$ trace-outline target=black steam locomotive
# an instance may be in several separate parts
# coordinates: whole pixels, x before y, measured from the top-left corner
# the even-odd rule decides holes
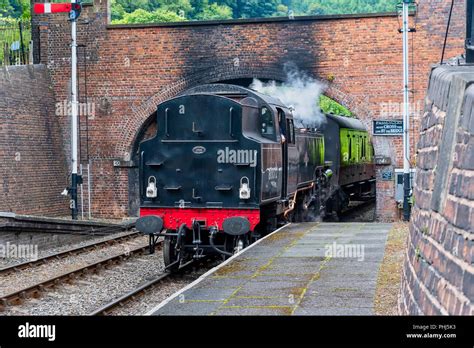
[[[151,248],[160,236],[164,237],[163,253],[167,269],[175,270],[185,262],[212,254],[219,254],[228,257],[239,251],[286,221],[304,221],[342,210],[351,199],[361,199],[374,195],[375,174],[373,160],[373,150],[368,134],[359,120],[328,115],[325,124],[317,129],[303,129],[295,127],[291,110],[279,100],[243,87],[224,84],[196,86],[179,96],[159,104],[157,112],[157,133],[155,137],[140,144],[140,186],[141,208],[137,228],[150,236]]]

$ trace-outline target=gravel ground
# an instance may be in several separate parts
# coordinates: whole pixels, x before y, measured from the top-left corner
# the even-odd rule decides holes
[[[7,315],[87,315],[97,309],[111,301],[122,296],[138,287],[144,283],[162,274],[164,269],[162,252],[158,251],[153,255],[148,254],[131,258],[123,263],[101,271],[97,274],[91,274],[75,280],[70,284],[59,285],[56,289],[46,292],[40,299],[31,299],[19,306],[8,307],[2,314]],[[205,266],[182,275],[178,275],[160,285],[119,309],[114,311],[111,315],[143,315],[162,301],[196,279],[210,268],[216,265],[216,263],[210,263]]]
[[[49,261],[45,264],[36,266],[15,272],[11,274],[3,276],[0,283],[0,295],[4,295],[35,284],[50,278],[104,259],[113,256],[122,254],[126,251],[142,245],[147,245],[149,239],[145,236],[139,236],[139,237],[112,245],[94,250],[88,251],[77,255],[73,255],[59,260]],[[90,245],[91,242],[82,245],[78,243],[75,247],[79,246]],[[105,239],[111,239],[109,237]]]
[[[152,255],[147,254],[139,256],[134,256],[118,265],[114,265],[107,269],[104,269],[97,274],[90,274],[76,280],[69,284],[62,284],[52,291],[47,291],[40,299],[32,299],[25,301],[22,305],[9,307],[1,314],[6,315],[86,315],[115,298],[117,298],[139,286],[141,284],[153,278],[162,273],[164,267],[161,252],[157,252]]]
[[[212,268],[218,265],[219,261],[211,261],[198,268],[196,268],[191,272],[187,272],[186,274],[174,276],[168,281],[152,289],[154,290],[145,293],[134,301],[129,302],[123,307],[115,310],[109,315],[143,315],[158,305],[164,300],[189,284],[198,278]]]
[[[91,238],[85,239],[84,241],[77,243],[66,244],[60,247],[52,248],[45,250],[38,250],[38,258],[46,257],[47,256],[56,254],[73,248],[82,247],[94,244],[102,241],[109,240],[132,233],[130,231],[126,231],[112,234],[107,236],[99,236]],[[0,268],[10,267],[11,266],[25,262],[31,260],[19,258],[11,259],[4,258],[0,258]]]
[[[347,214],[343,214],[339,220],[341,222],[375,222],[375,202],[372,203],[349,212]],[[361,204],[362,202],[355,201],[350,203],[349,207],[357,206]]]

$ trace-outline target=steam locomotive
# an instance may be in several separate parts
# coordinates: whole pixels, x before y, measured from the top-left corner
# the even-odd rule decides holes
[[[286,221],[307,221],[316,217],[339,212],[346,207],[351,199],[365,199],[375,194],[375,175],[372,145],[368,134],[361,122],[355,119],[326,114],[326,122],[319,128],[296,128],[292,111],[278,99],[239,86],[224,84],[214,84],[195,87],[172,99],[161,103],[157,110],[157,132],[155,137],[141,143],[139,147],[139,169],[141,206],[136,228],[150,236],[150,247],[153,248],[159,237],[164,237],[163,250],[165,265],[170,270],[176,270],[186,262],[213,254],[229,257],[270,232]]]

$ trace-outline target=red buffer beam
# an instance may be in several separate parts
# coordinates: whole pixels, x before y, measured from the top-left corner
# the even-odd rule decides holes
[[[33,9],[35,14],[61,13],[70,12],[72,9],[72,3],[35,3]]]

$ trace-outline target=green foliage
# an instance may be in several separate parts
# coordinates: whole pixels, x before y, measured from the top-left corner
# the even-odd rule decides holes
[[[397,5],[402,0],[111,0],[111,15],[113,23],[143,23],[144,19],[163,22],[190,20],[234,19],[247,18],[258,18],[282,16],[287,16],[291,13],[296,16],[305,15],[319,15],[388,12],[395,11]],[[21,18],[26,19],[30,18],[30,0],[0,0],[0,17]],[[49,0],[53,2],[61,2],[65,0]]]
[[[352,112],[340,104],[328,97],[321,94],[319,102],[319,105],[321,109],[324,113],[332,113],[336,115],[344,116],[349,117],[353,117],[353,116]]]
[[[17,18],[21,18],[23,14],[23,4],[26,2],[22,0],[0,0],[0,18],[5,17]]]
[[[141,21],[145,18],[154,18],[159,17],[165,19],[161,21],[176,21],[171,13],[177,14],[181,20],[202,20],[225,19],[258,18],[287,16],[291,13],[296,16],[305,15],[318,15],[341,14],[386,12],[395,11],[398,0],[132,0],[112,0],[112,15],[113,23],[124,23],[128,20],[136,20],[137,16],[128,16],[138,9],[154,13],[159,13],[161,16],[148,16],[142,11],[138,12]]]
[[[228,6],[224,4],[220,5],[216,3],[212,3],[202,8],[202,10],[195,15],[195,19],[200,20],[216,20],[233,19],[233,14],[232,9]]]
[[[158,9],[152,12],[147,11],[142,9],[137,9],[130,13],[125,13],[122,19],[112,21],[112,24],[122,24],[145,23],[170,22],[176,22],[184,20],[174,12],[167,11],[163,9]]]

